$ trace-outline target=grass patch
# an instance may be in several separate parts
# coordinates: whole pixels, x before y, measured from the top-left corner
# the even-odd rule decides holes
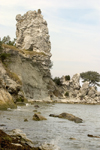
[[[1,53],[0,56],[1,61],[4,62],[4,60],[10,57],[10,54],[5,53]]]
[[[9,48],[10,49],[19,51],[19,49],[14,46],[5,44],[2,44],[2,47],[5,48]]]
[[[42,52],[39,52],[27,50],[23,50],[24,52],[25,53],[32,56],[39,55],[47,56],[46,55],[46,54]]]
[[[24,54],[32,56],[39,55],[47,56],[46,55],[44,52],[40,52],[32,51],[29,49],[30,50],[22,49],[24,50],[16,48],[15,46],[4,44],[2,44],[3,48],[8,48],[12,50],[15,50]]]

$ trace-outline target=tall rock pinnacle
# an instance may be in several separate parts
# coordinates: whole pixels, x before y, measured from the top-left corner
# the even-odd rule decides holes
[[[35,11],[29,11],[22,16],[19,13],[16,17],[17,24],[16,25],[16,39],[17,37],[16,43],[16,47],[22,49],[30,50],[40,52],[44,52],[49,55],[50,55],[51,45],[49,38],[48,30],[47,26],[47,22],[44,20],[42,14],[41,16],[41,11],[39,8],[37,12]]]

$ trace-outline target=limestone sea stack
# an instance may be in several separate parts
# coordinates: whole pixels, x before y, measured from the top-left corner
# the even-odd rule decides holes
[[[30,11],[26,12],[22,17],[21,14],[18,14],[16,17],[17,24],[16,25],[16,39],[17,37],[16,43],[16,47],[20,49],[24,49],[29,50],[40,52],[44,52],[49,55],[51,55],[50,52],[51,48],[51,44],[49,39],[49,35],[47,26],[47,22],[44,20],[42,14],[41,16],[41,11],[39,8],[37,12],[35,11]]]

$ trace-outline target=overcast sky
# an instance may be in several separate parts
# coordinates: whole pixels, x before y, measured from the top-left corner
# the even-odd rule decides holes
[[[16,22],[15,18],[17,14],[19,14],[23,15],[25,13],[30,10],[37,10],[40,8],[44,17],[48,24],[49,31],[51,44],[51,51],[52,55],[51,59],[53,62],[53,67],[51,71],[53,77],[57,76],[61,77],[63,75],[69,75],[73,76],[74,74],[83,72],[88,71],[96,71],[100,74],[100,0],[21,0],[0,0],[0,36],[1,38],[5,36],[9,35],[12,39],[16,37],[15,33],[16,31]]]

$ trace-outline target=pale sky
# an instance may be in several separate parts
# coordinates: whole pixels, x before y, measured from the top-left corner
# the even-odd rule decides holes
[[[53,68],[51,69],[52,77],[56,76],[60,77],[63,75],[69,75],[72,77],[74,74],[89,71],[96,71],[100,74],[100,0],[21,0],[0,0],[0,37],[2,38],[5,36],[9,35],[12,39],[17,37],[16,36],[15,34],[16,30],[16,22],[15,18],[17,14],[21,14],[22,15],[26,13],[27,11],[32,10],[36,10],[41,9],[43,15],[48,24],[50,38],[51,44],[51,51],[52,55],[51,59],[53,63]]]

